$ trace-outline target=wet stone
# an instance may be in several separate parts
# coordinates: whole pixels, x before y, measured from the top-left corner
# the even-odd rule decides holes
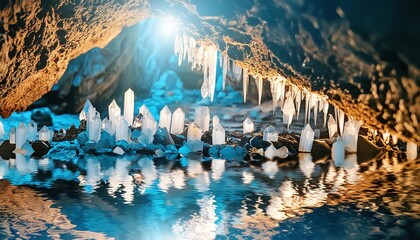
[[[31,145],[34,151],[35,152],[31,155],[36,158],[40,158],[44,156],[49,153],[50,148],[50,144],[49,146],[48,142],[37,140],[38,141],[34,141]]]
[[[4,140],[0,146],[0,157],[4,159],[5,160],[9,160],[11,158],[15,158],[15,154],[12,152],[15,150],[16,146],[15,144],[10,144],[10,142],[9,140]]]

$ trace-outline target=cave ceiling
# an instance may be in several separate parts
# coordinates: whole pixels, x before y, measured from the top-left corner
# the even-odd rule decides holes
[[[403,139],[420,142],[418,118],[420,114],[420,45],[420,19],[418,15],[420,4],[413,0],[368,1],[282,0],[261,1],[257,0],[189,0],[120,0],[98,1],[69,0],[51,1],[18,1],[10,0],[0,3],[0,114],[5,118],[15,111],[23,111],[32,103],[48,92],[64,73],[69,61],[95,47],[103,47],[122,31],[123,27],[132,25],[152,16],[169,15],[181,21],[186,34],[206,44],[214,44],[240,65],[249,69],[251,75],[260,75],[266,78],[282,75],[296,85],[328,97],[330,103],[344,110],[348,115],[362,120],[369,126],[396,134]]]

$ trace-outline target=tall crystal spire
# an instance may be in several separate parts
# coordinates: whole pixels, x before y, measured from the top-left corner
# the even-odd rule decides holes
[[[125,120],[128,124],[130,127],[133,123],[134,115],[134,93],[132,89],[128,89],[125,93],[124,98],[124,118]]]
[[[170,110],[166,104],[165,106],[160,112],[159,127],[162,128],[166,128],[168,131],[169,133],[171,125],[172,114]]]
[[[208,131],[209,128],[210,114],[209,108],[205,106],[200,107],[196,108],[195,113],[194,121],[201,129],[204,132]]]
[[[171,131],[169,131],[173,134],[181,134],[184,130],[184,128],[185,114],[181,108],[177,108],[179,109],[176,109],[174,113],[173,112],[171,127]]]

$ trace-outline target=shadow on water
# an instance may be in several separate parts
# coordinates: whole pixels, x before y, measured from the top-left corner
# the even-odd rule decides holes
[[[126,157],[95,156],[75,159],[66,162],[47,159],[36,160],[18,156],[10,161],[0,160],[0,209],[0,236],[5,238],[46,236],[54,238],[101,238],[148,239],[223,239],[231,237],[242,238],[307,238],[313,235],[323,239],[352,237],[358,239],[367,237],[378,238],[389,236],[409,238],[419,236],[420,207],[418,203],[420,178],[418,167],[419,161],[405,161],[387,154],[381,159],[360,163],[355,155],[347,155],[345,161],[338,166],[331,160],[313,163],[311,154],[300,154],[296,164],[282,165],[274,161],[264,162],[261,166],[237,167],[230,162],[220,159],[204,162],[199,159],[189,159],[187,163],[130,156]]]

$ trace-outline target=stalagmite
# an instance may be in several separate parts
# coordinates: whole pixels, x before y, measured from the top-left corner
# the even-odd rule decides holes
[[[329,138],[332,139],[332,138],[337,131],[337,124],[334,118],[330,113],[329,115],[328,126]]]
[[[32,120],[28,123],[28,127],[27,136],[28,140],[32,142],[36,140],[37,140],[37,131],[38,133],[37,127],[37,123]],[[1,138],[1,134],[0,132],[0,136]],[[0,130],[1,132],[1,128]]]
[[[198,125],[194,122],[193,122],[188,125],[187,140],[188,141],[197,140],[201,140],[202,131]]]
[[[250,118],[248,116],[243,122],[243,134],[250,133],[252,133],[254,130],[254,124]]]
[[[128,124],[130,127],[133,123],[134,115],[134,93],[132,89],[128,89],[125,93],[124,98],[124,118],[125,120]]]
[[[299,117],[301,104],[302,96],[302,92],[299,90],[298,89],[295,100],[296,104],[297,113],[296,118],[298,121]]]
[[[161,128],[166,128],[168,131],[169,133],[170,129],[171,122],[172,116],[172,114],[168,106],[166,106],[160,111],[159,126]]]
[[[414,142],[407,142],[407,159],[409,160],[413,160],[417,159],[418,149],[418,147],[416,143]]]
[[[149,143],[153,142],[155,133],[156,133],[158,126],[157,122],[156,121],[151,113],[147,111],[143,117],[143,120],[141,132],[148,138]]]
[[[111,125],[108,118],[106,117],[102,120],[101,125],[102,130],[106,131],[112,135],[111,132]]]
[[[336,166],[340,166],[343,164],[345,156],[345,149],[343,139],[342,141],[341,137],[337,137],[336,143],[335,141],[333,144],[331,150],[331,154],[332,158],[334,161]]]
[[[124,140],[128,142],[129,138],[128,133],[128,126],[129,126],[125,119],[121,117],[118,122],[116,126],[116,131],[115,138],[116,136],[116,141]],[[146,135],[149,137],[147,134]]]
[[[179,109],[176,109],[174,113],[173,112],[171,127],[171,131],[169,131],[173,134],[181,134],[184,130],[184,128],[185,114],[181,108],[177,108]]]
[[[220,122],[220,120],[218,116],[216,114],[214,117],[213,115],[212,124],[213,128],[219,124]]]
[[[39,140],[43,141],[47,141],[48,143],[50,140],[50,129],[49,131],[48,127],[45,126],[44,125],[38,133],[39,137]]]
[[[344,131],[342,136],[345,147],[345,150],[350,153],[356,153],[357,151],[357,146],[358,134],[360,126],[360,122],[352,119],[349,119],[345,124]]]
[[[149,110],[144,104],[139,108],[139,114],[142,114],[142,116],[145,116],[146,113],[150,111]]]
[[[248,74],[248,70],[244,68],[243,71],[243,100],[245,104],[246,102],[247,94],[248,90],[249,78]]]
[[[278,133],[275,128],[271,125],[264,129],[263,134],[263,140],[265,141],[269,141],[276,142],[278,139]]]
[[[20,149],[23,146],[27,139],[27,129],[24,123],[22,122],[21,122],[16,129],[16,149]]]
[[[16,128],[14,127],[12,127],[9,133],[9,140],[10,144],[16,144]]]
[[[198,107],[197,109],[196,107],[194,121],[200,128],[203,132],[204,132],[208,131],[209,127],[210,115],[209,111],[210,112],[208,107]]]
[[[223,126],[219,123],[215,126],[213,126],[212,139],[212,141],[213,145],[217,145],[224,144],[226,143],[225,136],[225,130]]]
[[[259,76],[255,76],[255,80],[257,88],[258,94],[258,104],[261,105],[262,96],[263,90],[263,81],[262,77],[258,75]]]
[[[302,131],[299,144],[299,152],[311,152],[312,147],[314,139],[314,132],[308,123]]]

